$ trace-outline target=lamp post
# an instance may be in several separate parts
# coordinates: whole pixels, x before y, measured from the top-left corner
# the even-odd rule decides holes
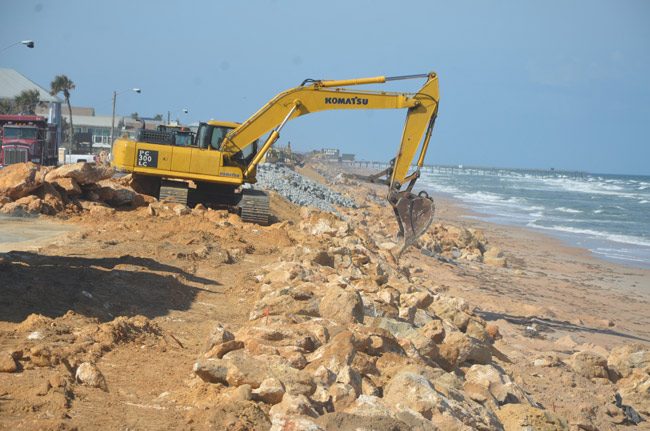
[[[14,46],[22,44],[26,46],[28,48],[34,48],[35,44],[33,40],[25,40],[17,42],[16,42],[1,49],[0,48],[0,52],[3,52],[8,49]]]
[[[110,139],[111,146],[112,146],[114,138],[115,120],[115,115],[116,101],[117,95],[122,93],[128,90],[122,90],[124,91],[116,92],[118,91],[113,91],[112,103],[112,121]],[[131,91],[132,91],[139,94],[141,93],[141,89],[139,88],[132,88]]]
[[[172,111],[168,111],[167,116],[167,125],[170,125],[171,123],[171,115]],[[188,114],[189,110],[188,108],[183,108],[182,111],[183,114]],[[177,116],[177,122],[179,118]]]

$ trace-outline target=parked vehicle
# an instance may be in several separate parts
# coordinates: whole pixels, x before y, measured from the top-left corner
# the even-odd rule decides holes
[[[56,135],[56,125],[48,123],[46,117],[31,115],[0,115],[0,166],[31,161],[45,165],[56,165],[58,154]]]

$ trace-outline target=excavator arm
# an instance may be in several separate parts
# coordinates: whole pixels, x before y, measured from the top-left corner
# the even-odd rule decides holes
[[[380,175],[386,175],[389,189],[387,197],[395,212],[404,243],[400,253],[428,229],[433,219],[433,202],[423,191],[416,195],[411,192],[424,161],[438,109],[439,94],[437,74],[430,74],[390,77],[377,77],[335,81],[323,80],[307,80],[298,87],[280,93],[239,126],[228,133],[221,145],[221,149],[226,159],[234,156],[261,137],[270,132],[268,137],[255,156],[242,168],[245,180],[252,181],[256,167],[273,144],[279,138],[281,129],[289,120],[315,112],[330,110],[407,109],[407,115],[398,152],[387,170],[375,176],[376,181]],[[424,85],[415,93],[402,93],[354,90],[340,87],[384,83],[390,81],[415,78],[426,78]],[[409,172],[415,163],[415,170]]]

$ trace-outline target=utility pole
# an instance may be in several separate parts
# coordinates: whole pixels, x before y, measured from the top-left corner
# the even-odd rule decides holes
[[[110,137],[110,139],[111,147],[114,139],[115,117],[116,100],[117,92],[115,91],[113,92],[112,103],[112,123]]]

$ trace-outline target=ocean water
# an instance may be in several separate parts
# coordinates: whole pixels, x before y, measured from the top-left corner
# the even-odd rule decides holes
[[[519,170],[457,168],[453,170],[440,168],[422,174],[417,186],[434,193],[452,196],[463,202],[467,207],[480,214],[481,219],[498,223],[523,226],[558,237],[573,245],[589,249],[596,256],[636,267],[650,268],[650,177],[590,174],[571,174],[550,171],[546,172]]]

